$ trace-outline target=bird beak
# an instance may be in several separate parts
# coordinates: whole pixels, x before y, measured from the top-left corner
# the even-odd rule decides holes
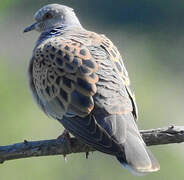
[[[33,24],[25,28],[23,32],[25,33],[36,29],[38,25],[37,21],[36,23]]]

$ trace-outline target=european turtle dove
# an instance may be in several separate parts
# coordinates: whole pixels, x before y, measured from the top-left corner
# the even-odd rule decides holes
[[[56,119],[72,134],[85,143],[102,152],[115,156],[123,166],[138,175],[159,170],[159,164],[152,154],[147,148],[139,132],[136,124],[137,114],[137,109],[135,99],[130,89],[130,81],[121,56],[117,49],[109,39],[104,35],[89,31],[83,28],[75,14],[72,8],[63,5],[55,4],[49,4],[40,9],[35,15],[36,22],[32,25],[26,28],[24,32],[35,30],[39,31],[41,34],[33,51],[33,55],[30,61],[29,70],[29,78],[30,86],[37,103],[46,114]]]

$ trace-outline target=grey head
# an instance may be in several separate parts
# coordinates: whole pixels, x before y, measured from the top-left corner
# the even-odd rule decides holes
[[[47,31],[60,26],[65,27],[76,27],[82,27],[79,21],[72,8],[63,5],[57,4],[50,4],[45,6],[40,9],[35,13],[34,18],[36,22],[26,28],[25,28],[24,32],[28,32],[34,30],[41,32]]]

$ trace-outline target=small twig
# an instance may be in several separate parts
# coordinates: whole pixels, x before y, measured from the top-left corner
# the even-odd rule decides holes
[[[147,146],[156,145],[170,144],[175,143],[180,143],[184,142],[184,126],[177,126],[171,125],[171,126],[163,128],[154,129],[148,130],[141,130],[140,133],[141,133],[144,140]]]
[[[4,161],[23,158],[34,157],[42,156],[57,155],[65,155],[73,153],[79,153],[83,152],[87,153],[92,151],[96,151],[94,149],[84,144],[75,138],[71,138],[71,146],[69,149],[65,140],[60,139],[46,140],[38,141],[30,141],[24,140],[24,142],[11,145],[4,146],[0,146],[0,163],[3,163]],[[150,130],[142,130],[140,131],[145,142],[148,146],[154,145],[158,145],[174,143],[179,143],[184,142],[184,126],[170,126],[170,127],[154,129]]]

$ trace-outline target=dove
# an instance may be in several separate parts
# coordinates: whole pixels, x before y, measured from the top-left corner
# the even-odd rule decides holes
[[[49,4],[37,11],[34,17],[35,23],[25,28],[24,32],[39,31],[40,35],[35,45],[29,66],[29,84],[34,98],[43,112],[54,119],[58,120],[64,127],[67,131],[83,142],[99,151],[116,157],[119,162],[127,169],[138,176],[149,172],[159,171],[160,167],[158,162],[151,152],[146,146],[140,134],[136,123],[138,116],[138,112],[134,94],[131,90],[129,77],[123,59],[116,46],[105,35],[86,30],[81,24],[73,9],[64,5],[56,4]]]

